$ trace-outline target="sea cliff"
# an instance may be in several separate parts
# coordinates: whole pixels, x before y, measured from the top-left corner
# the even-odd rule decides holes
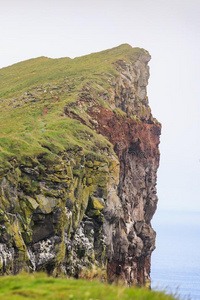
[[[145,50],[124,45],[115,48],[75,59],[64,58],[55,60],[43,57],[20,63],[0,70],[1,81],[0,88],[0,103],[1,107],[0,126],[0,274],[15,274],[23,269],[29,272],[43,270],[53,275],[66,274],[77,278],[100,274],[101,277],[110,281],[122,280],[129,284],[135,283],[143,285],[150,283],[151,254],[155,247],[155,233],[151,226],[151,220],[157,206],[156,183],[156,175],[159,164],[159,140],[161,124],[152,116],[148,101],[146,87],[148,83],[150,54]]]

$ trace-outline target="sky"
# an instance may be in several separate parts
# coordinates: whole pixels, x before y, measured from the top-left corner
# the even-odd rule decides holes
[[[162,124],[162,131],[160,148],[161,158],[158,174],[158,193],[159,199],[158,210],[181,210],[200,211],[200,137],[199,133],[200,125],[200,82],[199,78],[200,62],[200,0],[16,0],[0,0],[0,68],[34,57],[45,56],[53,58],[66,57],[75,57],[107,49],[126,43],[134,47],[140,47],[148,50],[152,58],[150,64],[150,76],[148,88],[148,95],[153,114]]]

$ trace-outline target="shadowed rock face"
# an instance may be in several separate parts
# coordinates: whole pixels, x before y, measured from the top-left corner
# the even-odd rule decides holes
[[[155,247],[155,233],[152,228],[150,222],[157,206],[156,183],[156,174],[159,163],[159,156],[158,147],[160,131],[160,126],[136,121],[126,117],[119,119],[110,111],[102,109],[100,114],[96,115],[98,123],[102,125],[98,129],[101,134],[106,135],[114,146],[114,149],[119,159],[120,165],[120,175],[118,189],[118,195],[120,199],[121,210],[120,211],[120,216],[114,231],[112,229],[112,235],[107,246],[113,250],[109,252],[108,272],[109,278],[116,277],[123,278],[129,283],[144,283],[150,279],[150,256]],[[109,226],[109,217],[105,216],[108,220],[104,225],[105,235]]]
[[[146,89],[149,73],[146,63],[150,57],[145,55],[133,66],[129,66],[121,62],[117,62],[120,66],[120,76],[113,85],[114,87],[114,105],[127,113],[127,116],[118,116],[113,112],[99,107],[95,109],[90,109],[89,112],[92,118],[96,120],[98,125],[96,130],[103,135],[105,135],[114,146],[114,150],[118,157],[120,164],[120,175],[118,189],[118,194],[121,206],[120,215],[108,243],[108,275],[109,279],[115,278],[124,279],[128,284],[135,283],[144,284],[150,282],[150,263],[151,253],[155,247],[155,233],[151,226],[150,222],[157,206],[156,183],[156,175],[159,164],[159,152],[158,148],[160,132],[161,129],[160,124],[154,122],[148,104],[148,100],[146,94]],[[108,229],[109,225],[109,217],[104,225],[105,236]],[[137,116],[137,118],[132,118],[132,116]]]
[[[37,270],[44,270],[51,274],[56,275],[62,273],[77,277],[90,277],[92,272],[94,277],[99,272],[103,278],[107,277],[109,281],[118,280],[123,280],[128,284],[136,283],[141,285],[150,283],[150,268],[151,254],[155,247],[155,233],[151,226],[151,220],[157,206],[156,183],[156,175],[159,164],[159,152],[158,148],[161,126],[152,116],[148,103],[146,91],[149,75],[148,63],[150,56],[145,50],[141,50],[140,55],[131,61],[119,60],[115,62],[116,74],[110,82],[110,86],[107,92],[98,90],[98,97],[108,105],[101,105],[95,98],[95,90],[88,85],[77,97],[76,109],[80,111],[86,106],[87,118],[83,118],[80,114],[75,112],[70,105],[65,106],[64,114],[68,117],[79,120],[83,124],[106,138],[111,143],[112,147],[100,146],[99,151],[103,153],[103,157],[96,157],[90,153],[85,153],[80,145],[60,154],[52,164],[42,156],[37,157],[37,162],[31,160],[25,165],[18,162],[13,162],[13,168],[4,172],[1,176],[0,235],[0,274],[18,273],[22,268],[28,271]]]

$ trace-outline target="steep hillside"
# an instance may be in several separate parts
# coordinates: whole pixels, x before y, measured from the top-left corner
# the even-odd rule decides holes
[[[150,279],[150,258],[155,244],[155,233],[152,228],[150,222],[155,211],[157,202],[156,189],[156,173],[159,163],[159,153],[158,146],[161,126],[152,116],[146,92],[149,74],[148,62],[150,57],[147,51],[127,45],[122,45],[116,48],[74,59],[65,58],[53,59],[42,57],[26,61],[0,70],[0,209],[0,272],[16,274],[20,270],[44,270],[55,275],[62,273],[82,278],[89,270],[97,272],[101,269],[102,277],[106,277],[111,281],[120,278],[130,284],[134,282],[142,284],[148,283]]]

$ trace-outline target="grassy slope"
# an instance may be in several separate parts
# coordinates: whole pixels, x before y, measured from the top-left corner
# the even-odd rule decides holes
[[[0,69],[0,167],[9,166],[9,161],[13,159],[23,162],[28,157],[37,157],[38,154],[45,153],[53,159],[54,155],[74,145],[79,145],[85,150],[97,153],[99,148],[106,146],[111,147],[107,141],[85,126],[81,125],[77,120],[72,120],[66,117],[63,113],[65,106],[71,102],[76,101],[85,84],[89,82],[94,85],[98,83],[98,86],[106,91],[109,87],[108,78],[115,75],[115,69],[113,63],[119,59],[125,59],[127,60],[138,57],[142,50],[128,45],[121,45],[121,46],[108,50],[73,59],[67,58],[53,59],[42,57],[22,62],[6,68]],[[91,137],[85,139],[85,135]]]
[[[115,62],[116,60],[138,55],[142,50],[138,48],[133,48],[126,44],[125,44],[118,47],[100,52],[90,54],[82,57],[78,57],[74,59],[67,58],[53,59],[45,57],[41,57],[21,62],[5,68],[0,69],[0,99],[10,96],[22,91],[25,91],[38,84],[43,84],[53,82],[66,77],[73,78],[79,76],[88,76],[102,72],[113,71],[112,62]]]
[[[28,275],[8,276],[0,278],[0,298],[5,300],[16,299],[14,300],[23,299],[50,299],[54,300],[58,299],[89,300],[112,300],[116,299],[123,300],[133,299],[138,300],[171,300],[175,299],[174,297],[160,292],[155,292],[143,289],[133,288],[127,288],[122,286],[108,285],[94,281],[90,281],[70,279],[61,279],[48,277],[42,274],[37,274],[33,275]]]

